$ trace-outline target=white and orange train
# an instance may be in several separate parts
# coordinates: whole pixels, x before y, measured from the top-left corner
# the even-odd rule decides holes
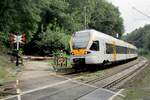
[[[105,34],[101,32],[99,32],[95,30],[89,29],[91,30],[87,30],[79,31],[73,34],[72,38],[70,42],[71,54],[71,61],[75,64],[104,64],[110,62],[114,62],[123,61],[131,59],[137,58],[138,54],[137,53],[137,48],[133,45],[123,41],[115,38],[111,36]]]

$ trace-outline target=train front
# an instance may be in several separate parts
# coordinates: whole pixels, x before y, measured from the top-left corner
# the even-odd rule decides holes
[[[80,65],[78,64],[82,65],[80,64],[85,64],[87,63],[86,58],[89,52],[90,54],[90,51],[88,51],[88,46],[90,42],[91,37],[90,32],[91,31],[79,31],[81,32],[77,32],[73,34],[70,42],[71,54],[71,59],[70,57],[71,62],[73,62],[75,64]]]

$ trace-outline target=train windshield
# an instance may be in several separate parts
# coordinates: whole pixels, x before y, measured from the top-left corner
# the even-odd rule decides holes
[[[73,36],[72,45],[74,50],[75,49],[86,49],[90,39],[90,33],[85,32],[81,32],[79,33],[75,33]]]

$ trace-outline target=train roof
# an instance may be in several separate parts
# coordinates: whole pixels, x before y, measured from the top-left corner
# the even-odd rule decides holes
[[[115,41],[118,45],[125,46],[126,47],[127,45],[127,47],[137,49],[135,46],[129,43],[115,38],[109,35],[105,34],[101,32],[99,32],[93,29],[89,29],[80,31],[76,32],[79,33],[87,32],[94,36],[94,37],[98,37],[106,41]]]

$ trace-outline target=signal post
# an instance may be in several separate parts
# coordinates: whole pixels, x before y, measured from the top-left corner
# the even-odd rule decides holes
[[[27,34],[23,33],[20,35],[16,35],[12,33],[10,33],[10,43],[12,44],[16,44],[16,51],[17,49],[16,56],[16,66],[18,69],[19,63],[19,57],[18,52],[19,54],[19,48],[20,44],[21,44],[25,45],[26,43],[26,35]]]

